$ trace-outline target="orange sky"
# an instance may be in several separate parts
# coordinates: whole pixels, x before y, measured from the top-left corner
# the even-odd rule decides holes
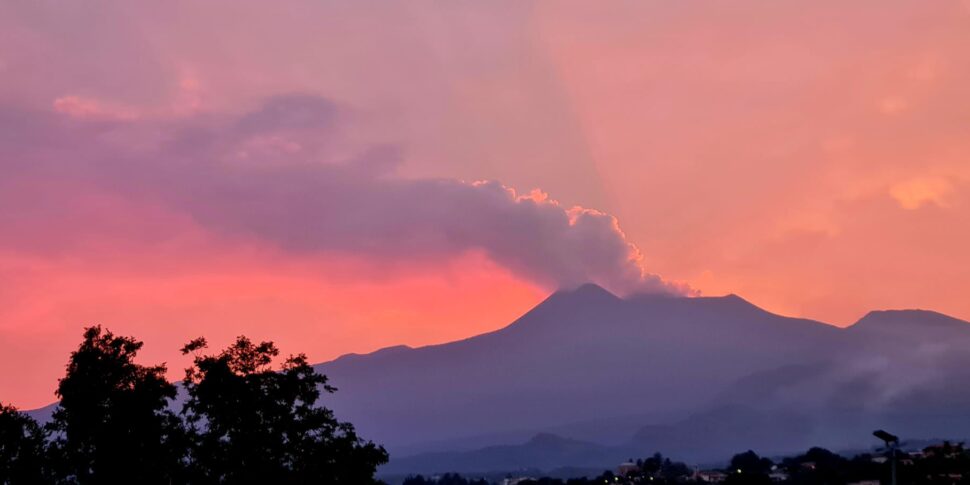
[[[560,285],[591,278],[617,291],[689,287],[703,294],[737,293],[772,311],[846,325],[872,309],[920,307],[970,319],[970,50],[970,2],[818,1],[611,2],[365,3],[299,0],[280,6],[257,1],[87,2],[83,6],[43,0],[0,5],[0,130],[0,224],[0,400],[29,408],[46,403],[84,324],[99,323],[146,340],[145,359],[167,361],[181,374],[176,348],[201,334],[218,343],[240,333],[279,341],[284,351],[304,351],[315,361],[396,344],[419,345],[464,337],[505,325]],[[496,179],[516,193],[473,183]],[[267,102],[294,94],[297,104]],[[328,101],[303,112],[299,102]]]

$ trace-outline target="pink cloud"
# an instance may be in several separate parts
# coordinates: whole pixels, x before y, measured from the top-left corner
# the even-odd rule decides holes
[[[54,110],[72,117],[77,118],[116,120],[135,120],[138,116],[135,110],[129,107],[125,107],[113,105],[108,105],[98,100],[76,96],[63,96],[54,100],[52,104]]]

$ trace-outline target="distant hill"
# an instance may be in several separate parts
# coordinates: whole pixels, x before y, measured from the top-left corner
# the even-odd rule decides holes
[[[446,466],[448,471],[466,474],[484,473],[500,470],[512,471],[533,469],[547,471],[562,467],[564,463],[570,463],[572,467],[602,469],[602,463],[618,463],[626,458],[621,447],[611,447],[565,438],[552,434],[542,433],[521,444],[492,446],[470,451],[426,453],[398,459],[381,470],[382,474],[405,474],[419,470],[435,470]]]
[[[504,470],[612,467],[622,459],[658,452],[695,463],[715,462],[750,448],[767,455],[799,451],[815,445],[836,449],[865,449],[872,445],[871,430],[882,427],[908,439],[970,437],[970,323],[937,313],[919,310],[875,311],[844,329],[820,322],[771,314],[737,296],[691,298],[645,295],[620,298],[593,284],[556,293],[501,330],[450,343],[416,348],[397,346],[364,355],[351,354],[317,366],[340,391],[324,399],[340,418],[354,423],[361,435],[386,445],[392,456],[383,473],[485,472]],[[42,421],[50,408],[32,412]]]
[[[379,437],[393,451],[422,451],[424,444],[482,435],[506,436],[520,442],[541,429],[613,417],[649,415],[658,421],[679,418],[719,395],[733,380],[769,368],[818,360],[820,355],[842,345],[838,328],[808,320],[787,318],[768,313],[733,295],[719,298],[681,298],[643,295],[622,300],[596,285],[585,285],[575,290],[556,293],[504,329],[455,342],[413,349],[398,347],[366,356],[352,355],[318,366],[340,390],[329,402],[341,415],[355,423],[364,435]],[[585,439],[622,442],[636,434],[635,426],[616,436],[581,436]]]
[[[552,433],[596,448],[583,453],[609,467],[614,457],[660,451],[688,460],[711,461],[742,449],[755,448],[767,453],[795,451],[817,444],[834,448],[868,447],[872,428],[887,427],[913,437],[970,436],[970,392],[964,389],[969,381],[970,324],[935,312],[915,310],[872,312],[846,330],[816,321],[772,315],[737,296],[690,298],[642,295],[622,299],[593,284],[558,292],[503,329],[460,341],[418,348],[396,347],[365,355],[346,356],[318,366],[340,390],[329,402],[339,415],[354,422],[364,435],[385,442],[393,456],[388,470],[429,472],[454,470],[481,471],[503,464],[511,468],[594,465],[529,439],[538,433]]]

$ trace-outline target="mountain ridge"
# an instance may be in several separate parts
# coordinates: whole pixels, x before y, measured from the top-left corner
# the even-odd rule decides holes
[[[720,296],[678,296],[666,294],[639,293],[624,297],[620,297],[594,283],[586,283],[574,289],[559,290],[551,294],[525,313],[507,325],[485,332],[451,341],[417,346],[397,345],[382,347],[370,352],[344,354],[328,361],[321,362],[315,365],[325,365],[348,359],[355,359],[360,357],[377,356],[400,351],[419,350],[450,345],[497,333],[523,323],[528,324],[529,319],[538,311],[546,311],[547,307],[557,305],[562,299],[578,295],[591,300],[639,303],[670,303],[687,302],[723,304],[731,305],[737,308],[766,314],[795,321],[818,324],[834,328],[844,328],[822,321],[797,317],[788,317],[765,310],[739,295],[732,293]]]
[[[939,327],[957,325],[967,325],[969,322],[933,310],[917,309],[887,309],[883,310],[872,310],[854,323],[846,328],[852,328],[860,325],[889,324],[897,325],[900,324],[910,324],[916,318],[922,319],[925,325],[931,325]]]
[[[776,452],[816,443],[836,447],[865,445],[869,437],[866,427],[888,422],[906,429],[894,405],[930,424],[929,416],[947,416],[950,410],[925,410],[912,397],[920,388],[947,395],[944,377],[964,359],[958,349],[944,349],[938,360],[925,352],[938,351],[940,338],[921,337],[924,326],[919,320],[903,326],[900,332],[864,328],[889,316],[963,322],[934,312],[870,312],[854,330],[810,319],[788,317],[769,312],[735,294],[710,297],[681,297],[665,295],[633,295],[621,298],[596,285],[585,285],[554,293],[508,325],[483,334],[456,341],[392,352],[390,360],[322,363],[319,367],[341,390],[332,402],[335,411],[358,424],[363,434],[384,441],[398,463],[433,463],[404,459],[433,452],[443,461],[451,450],[472,450],[525,442],[527,437],[546,432],[590,443],[614,443],[648,452],[659,451],[681,452],[696,460],[721,459],[720,454],[744,441],[723,439],[715,443],[698,438],[704,429],[720,429]],[[947,329],[970,335],[970,326],[945,325]],[[942,436],[940,421],[926,429]],[[912,337],[932,346],[911,346]],[[387,404],[386,396],[394,396],[394,405]]]
[[[970,322],[934,310],[918,309],[887,309],[871,310],[854,322],[846,326],[840,326],[820,320],[800,317],[789,317],[763,309],[740,295],[733,293],[717,296],[678,296],[666,294],[638,293],[624,297],[620,297],[594,283],[586,283],[574,289],[559,290],[551,294],[524,314],[505,326],[489,331],[451,341],[415,346],[401,344],[384,347],[368,352],[343,354],[331,360],[321,362],[315,365],[327,365],[341,360],[380,355],[400,351],[417,350],[448,345],[499,332],[519,323],[526,316],[545,304],[555,302],[554,297],[561,297],[576,294],[595,294],[611,297],[617,301],[638,302],[647,302],[687,300],[697,302],[712,302],[733,303],[751,310],[796,321],[818,324],[840,330],[859,329],[874,324],[885,323],[884,315],[931,316],[934,322],[942,325],[963,324],[970,324]]]
[[[354,423],[361,435],[385,444],[393,456],[388,470],[422,473],[447,470],[448,459],[474,460],[474,455],[454,455],[483,448],[512,466],[571,466],[575,457],[557,450],[556,440],[532,438],[552,435],[610,450],[586,451],[606,461],[617,449],[635,456],[660,451],[699,461],[723,458],[722,454],[742,445],[769,453],[803,448],[806,444],[845,448],[866,445],[871,428],[882,427],[925,437],[948,435],[951,429],[970,437],[970,430],[952,426],[970,406],[970,394],[950,384],[970,378],[970,361],[965,350],[970,333],[965,321],[924,310],[872,311],[846,329],[815,320],[782,316],[763,309],[737,295],[698,297],[641,294],[621,298],[598,286],[589,284],[553,293],[514,321],[496,330],[450,342],[414,347],[397,345],[362,354],[348,354],[316,365],[340,391],[324,398],[340,419]],[[517,447],[527,445],[532,462],[510,458]],[[731,438],[704,438],[712,430]],[[933,396],[932,405],[920,396]]]

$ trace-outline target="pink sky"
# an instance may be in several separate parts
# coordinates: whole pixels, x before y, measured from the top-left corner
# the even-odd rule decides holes
[[[238,334],[276,340],[285,351],[306,352],[314,362],[394,344],[420,345],[460,338],[503,326],[560,286],[593,280],[617,292],[736,293],[772,311],[847,325],[871,309],[920,307],[970,319],[970,46],[970,2],[959,1],[627,2],[410,2],[388,3],[293,1],[62,2],[40,0],[0,4],[0,400],[28,408],[46,404],[84,325],[96,323],[144,339],[146,361],[168,361],[176,378],[184,364],[175,349],[200,334],[219,344]]]

